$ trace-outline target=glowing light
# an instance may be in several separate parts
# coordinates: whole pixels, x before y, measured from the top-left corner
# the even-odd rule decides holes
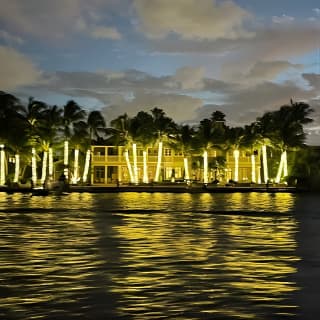
[[[53,152],[52,148],[49,148],[49,150],[48,157],[49,155],[48,164],[48,169],[49,179],[52,180],[53,176]]]
[[[184,162],[185,178],[186,180],[190,180],[190,177],[188,163],[188,158],[186,157],[184,157]]]
[[[269,179],[268,172],[267,158],[266,145],[263,145],[262,148],[262,155],[263,167],[264,179],[264,183],[267,183]]]
[[[147,152],[145,151],[143,151],[143,183],[148,183],[148,176],[147,161]]]
[[[239,177],[239,150],[235,149],[237,150],[234,150],[233,154],[235,162],[234,175],[234,181],[238,181]]]
[[[86,183],[87,181],[88,174],[89,170],[90,161],[91,151],[89,148],[86,153],[85,163],[83,175],[83,182]]]
[[[251,156],[251,180],[254,184],[256,181],[256,171],[255,156],[253,153]]]
[[[278,183],[280,182],[282,175],[282,171],[285,178],[288,174],[287,163],[287,152],[285,151],[283,151],[281,155],[280,161],[278,169],[276,179],[275,177],[275,182]]]
[[[158,154],[156,170],[154,181],[157,182],[159,181],[160,171],[161,164],[162,158],[162,154],[163,144],[161,140],[158,145]]]
[[[0,146],[1,151],[0,149],[0,185],[4,185],[5,183],[5,155],[4,146],[2,143]]]
[[[124,155],[126,162],[127,166],[130,180],[131,183],[134,183],[134,179],[131,166],[129,158],[129,155],[128,150],[126,150],[124,151]]]
[[[48,152],[46,151],[44,151],[43,154],[42,169],[41,184],[45,184],[44,183],[46,179],[47,166],[48,156]]]
[[[37,169],[36,156],[36,152],[35,148],[32,148],[32,166],[31,164],[32,170],[32,181],[34,186],[36,186],[37,182]]]
[[[18,183],[19,179],[20,167],[20,158],[19,154],[16,154],[15,157],[15,170],[13,182],[16,183]]]
[[[68,157],[69,151],[69,143],[66,139],[66,141],[64,141],[64,166],[65,166],[64,170],[64,174],[67,180],[68,178],[68,165],[69,161]]]
[[[133,151],[133,162],[134,178],[134,183],[137,184],[138,184],[138,176],[137,159],[137,147],[136,143],[133,143],[132,147]]]
[[[73,184],[77,184],[78,180],[79,182],[78,170],[79,160],[78,162],[79,158],[79,149],[75,149],[74,152],[74,168],[72,180],[71,180]]]
[[[203,153],[203,167],[204,165],[203,174],[203,181],[205,184],[208,183],[208,152],[205,150]]]

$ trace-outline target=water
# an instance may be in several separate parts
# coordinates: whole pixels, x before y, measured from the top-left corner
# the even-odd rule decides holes
[[[106,194],[73,193],[66,196],[33,197],[21,194],[7,195],[0,192],[0,319],[185,319],[316,319],[320,313],[317,282],[320,278],[320,254],[318,249],[320,220],[318,212],[319,201],[315,195],[275,194],[260,193],[208,194],[130,193]]]

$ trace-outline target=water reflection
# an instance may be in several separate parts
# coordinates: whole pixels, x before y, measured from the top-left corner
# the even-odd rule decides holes
[[[297,260],[295,235],[297,231],[297,222],[291,211],[295,200],[293,195],[247,194],[212,195],[208,194],[139,194],[131,193],[94,195],[90,194],[73,194],[62,197],[33,197],[18,194],[7,196],[0,193],[0,319],[102,319],[291,319],[297,313],[292,294],[298,289],[293,279]],[[262,212],[278,213],[271,216]],[[241,212],[254,212],[247,216]]]

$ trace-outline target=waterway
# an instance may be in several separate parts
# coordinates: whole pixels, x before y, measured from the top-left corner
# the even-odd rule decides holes
[[[139,320],[164,319],[185,320],[208,319],[304,319],[317,319],[320,312],[319,296],[320,270],[320,217],[318,196],[313,194],[267,193],[198,194],[146,193],[124,192],[101,194],[77,193],[61,196],[31,196],[27,194],[0,194],[0,319],[135,319]]]

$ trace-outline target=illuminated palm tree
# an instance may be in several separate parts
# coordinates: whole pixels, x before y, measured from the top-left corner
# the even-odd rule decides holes
[[[169,135],[170,140],[169,145],[173,147],[175,150],[183,155],[184,165],[184,178],[186,181],[190,181],[189,163],[188,159],[191,155],[194,148],[193,144],[194,144],[195,129],[191,127],[188,125],[182,125],[178,126],[177,131],[175,134]]]
[[[130,161],[129,156],[129,149],[133,144],[132,138],[130,134],[131,118],[129,118],[127,114],[123,114],[110,122],[111,127],[106,129],[106,134],[111,135],[111,139],[115,145],[124,145],[124,155],[127,166],[129,177],[130,183],[136,183],[135,175],[134,175]]]
[[[74,125],[80,121],[82,121],[85,119],[86,113],[77,103],[72,100],[69,100],[63,109],[63,117],[62,115],[63,122],[64,140],[65,138],[64,145],[64,174],[68,180],[69,172],[68,168],[69,164],[69,141],[72,136],[74,127]]]
[[[156,134],[158,145],[158,153],[156,169],[155,175],[154,177],[154,181],[157,182],[159,181],[161,165],[162,164],[163,142],[168,139],[167,138],[168,134],[173,133],[176,131],[176,125],[172,119],[166,116],[165,112],[161,109],[157,108],[151,109],[151,113],[153,117],[153,121],[154,133]]]

